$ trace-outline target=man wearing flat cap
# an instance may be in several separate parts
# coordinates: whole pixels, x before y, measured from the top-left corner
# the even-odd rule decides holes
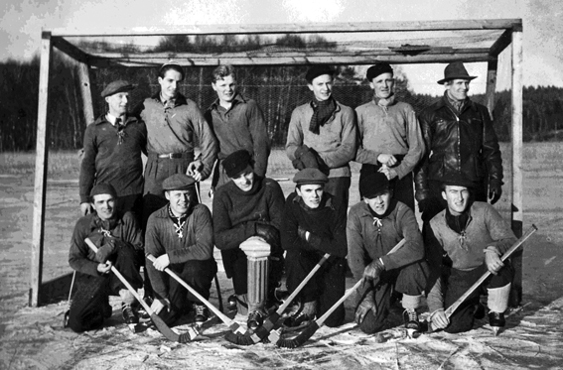
[[[424,245],[413,210],[400,201],[394,199],[390,183],[386,176],[380,172],[371,172],[363,176],[360,181],[360,194],[363,200],[351,207],[348,217],[347,226],[348,262],[355,280],[366,278],[367,282],[357,294],[355,320],[363,332],[371,334],[384,329],[384,320],[388,316],[394,291],[402,294],[403,317],[406,329],[420,330],[417,310],[421,307],[423,293],[425,289],[429,270],[424,259]],[[406,242],[403,247],[392,254],[387,253],[404,238]]]
[[[287,251],[286,260],[287,287],[289,292],[293,292],[326,253],[330,254],[330,258],[326,261],[305,286],[298,295],[301,305],[299,311],[285,324],[291,326],[297,326],[321,316],[343,296],[345,291],[346,235],[345,227],[346,221],[346,215],[335,208],[332,195],[323,190],[330,179],[317,168],[307,168],[300,171],[295,175],[293,180],[296,184],[296,189],[286,200],[282,225],[282,247]],[[344,321],[345,311],[342,304],[329,317],[324,324],[330,327],[340,326]]]
[[[235,295],[229,300],[236,300],[238,312],[242,314],[248,311],[248,326],[253,329],[261,325],[266,309],[274,303],[274,290],[278,287],[283,267],[283,251],[280,244],[280,229],[283,210],[284,196],[280,186],[275,180],[258,176],[252,168],[250,153],[244,149],[231,154],[224,159],[222,164],[230,181],[217,189],[213,201],[213,213],[215,244],[222,252],[223,262],[227,276],[233,280]],[[267,276],[261,276],[258,281],[251,281],[247,276],[252,255],[260,252],[263,257],[269,256],[269,263],[265,267],[268,271]],[[257,287],[267,287],[264,300],[257,298],[253,295]],[[247,241],[257,240],[253,237],[260,237],[265,242],[261,243]]]
[[[218,161],[214,168],[212,187],[217,188],[230,180],[226,173],[222,164],[222,160],[232,153],[242,149],[246,150],[251,154],[254,171],[257,175],[263,178],[266,174],[270,147],[270,141],[268,136],[266,123],[262,111],[255,100],[242,95],[237,88],[236,72],[234,67],[230,65],[220,65],[213,70],[211,87],[217,93],[217,98],[206,111],[205,116],[217,138],[219,143]]]
[[[170,176],[162,182],[162,188],[168,204],[151,214],[148,220],[145,236],[145,252],[157,258],[154,263],[147,259],[146,264],[155,297],[152,308],[164,321],[170,325],[193,308],[196,323],[204,323],[208,317],[207,309],[202,303],[175,280],[170,277],[163,269],[169,268],[206,299],[209,299],[211,283],[217,271],[216,263],[213,257],[213,234],[211,213],[205,205],[195,203],[195,180],[191,177],[181,173]]]
[[[145,170],[145,177],[143,207],[143,224],[147,220],[151,213],[163,206],[167,203],[162,190],[162,181],[174,174],[181,173],[190,175],[197,181],[201,181],[210,175],[218,149],[216,138],[196,103],[182,95],[180,91],[180,85],[185,76],[183,68],[174,62],[165,63],[159,70],[158,79],[160,90],[151,97],[147,98],[134,110],[146,123],[148,135],[147,149],[148,153],[148,158]],[[195,159],[196,142],[199,146],[199,156]]]
[[[101,93],[108,105],[107,111],[86,128],[83,141],[84,151],[80,169],[79,182],[80,203],[81,214],[85,215],[93,211],[89,198],[90,192],[94,185],[101,183],[111,184],[115,189],[119,198],[118,206],[123,212],[131,210],[140,219],[142,208],[143,176],[142,160],[141,153],[146,153],[147,131],[143,121],[128,113],[129,93],[135,87],[126,81],[118,80],[112,82],[105,87]]]
[[[427,301],[431,313],[430,320],[434,329],[443,329],[450,334],[472,330],[474,318],[484,315],[479,298],[486,288],[488,293],[487,303],[489,324],[497,329],[505,325],[504,313],[508,306],[513,271],[508,262],[503,263],[501,257],[516,241],[516,237],[506,222],[495,209],[488,203],[474,200],[473,193],[474,182],[462,175],[451,175],[443,178],[441,185],[441,195],[447,204],[446,208],[431,219],[430,223],[431,229],[429,247],[437,250],[437,254],[443,257],[438,260],[438,277],[432,282]],[[487,270],[492,274],[479,289],[473,292],[448,319],[444,311],[469,289]]]
[[[306,74],[307,86],[314,93],[311,101],[298,107],[293,111],[289,125],[286,146],[286,153],[296,169],[300,170],[306,168],[318,168],[328,176],[328,181],[324,188],[326,192],[333,195],[333,205],[341,212],[345,214],[347,210],[349,197],[349,188],[351,183],[349,162],[355,158],[357,143],[357,130],[355,113],[353,109],[340,103],[333,98],[332,93],[334,78],[334,71],[328,65],[315,65],[310,68]]]
[[[72,301],[69,314],[68,326],[74,331],[79,332],[100,328],[104,320],[112,316],[112,310],[108,300],[108,294],[120,295],[122,302],[122,317],[126,323],[132,325],[138,322],[138,317],[133,305],[135,298],[116,276],[110,272],[112,266],[116,267],[131,285],[136,289],[142,288],[143,284],[139,271],[141,260],[140,256],[143,250],[142,232],[137,224],[136,218],[129,212],[122,214],[116,208],[117,193],[111,185],[104,183],[97,183],[90,192],[90,201],[93,212],[81,217],[76,224],[72,237],[69,254],[69,263],[72,268],[77,271],[75,292]],[[93,252],[84,241],[88,237],[98,248],[98,252]]]
[[[363,164],[360,173],[360,178],[377,171],[384,173],[390,181],[394,198],[402,202],[414,210],[413,170],[424,154],[424,142],[419,123],[414,110],[411,105],[398,101],[394,92],[394,83],[393,70],[389,64],[384,62],[379,62],[367,69],[367,79],[375,94],[371,101],[356,108],[358,122],[359,142],[355,161]]]

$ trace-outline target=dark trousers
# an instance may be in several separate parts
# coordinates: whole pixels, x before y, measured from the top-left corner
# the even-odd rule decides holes
[[[405,204],[414,211],[414,203],[413,176],[411,172],[401,179],[397,178],[393,179],[390,183],[390,187],[393,193],[393,197],[397,200]],[[368,173],[377,172],[381,166],[377,166],[368,164],[364,164],[360,171],[360,183],[362,178],[362,177],[367,175]]]
[[[349,201],[349,190],[351,183],[351,177],[336,177],[334,178],[329,178],[327,183],[325,184],[324,191],[325,191],[333,196],[333,204],[336,210],[342,214],[346,215]]]
[[[317,301],[317,317],[321,316],[333,306],[345,293],[345,270],[346,262],[344,258],[332,257],[327,260],[303,288],[298,296],[302,302]],[[287,285],[289,292],[293,292],[297,287],[305,278],[324,255],[320,252],[299,250],[301,251],[289,250],[286,256],[286,263]],[[342,303],[329,317],[325,322],[326,326],[333,327],[342,325],[345,317],[345,309]]]
[[[497,275],[492,275],[462,303],[458,309],[454,312],[450,318],[450,325],[444,329],[446,332],[453,333],[465,332],[472,329],[474,321],[474,310],[475,306],[479,301],[480,295],[484,293],[486,288],[499,288],[505,286],[511,282],[513,273],[512,267],[505,262],[505,266],[499,271]],[[484,264],[479,267],[471,271],[462,271],[454,269],[446,271],[443,277],[445,284],[445,291],[444,304],[446,308],[452,304],[468,290],[487,270],[486,265]]]
[[[212,258],[207,260],[192,260],[182,263],[176,264],[172,264],[168,267],[174,272],[192,288],[207,300],[209,299],[212,281],[217,271],[216,261]],[[169,310],[164,309],[158,314],[168,325],[172,324],[183,315],[188,313],[192,302],[200,304],[199,300],[183,286],[167,274],[168,296],[171,306]]]
[[[425,261],[421,261],[402,267],[402,268],[384,272],[381,277],[379,282],[375,286],[371,285],[364,294],[359,296],[358,305],[366,294],[372,294],[374,299],[376,309],[374,316],[373,312],[369,312],[359,326],[362,331],[366,333],[371,334],[382,330],[384,326],[384,321],[389,314],[390,307],[392,302],[392,295],[394,291],[404,294],[415,296],[423,294],[429,273],[429,269]]]
[[[105,308],[109,307],[108,295],[119,295],[119,291],[126,288],[113,272],[106,275],[94,276],[77,272],[76,286],[70,309],[68,325],[74,332],[81,332],[99,328],[103,325]],[[142,279],[139,272],[139,266],[140,260],[136,251],[122,243],[116,253],[111,258],[113,265],[133,287],[134,289],[138,289],[142,287]]]
[[[248,268],[246,255],[242,250],[238,249],[228,251],[228,255],[231,262],[232,274],[232,279],[234,290],[237,295],[247,294],[248,286],[247,272]],[[280,281],[283,274],[284,261],[283,256],[283,251],[274,251],[269,258],[269,263],[268,267],[269,271],[268,276],[268,287],[266,307],[269,307],[269,303],[273,301],[275,289],[279,286]]]

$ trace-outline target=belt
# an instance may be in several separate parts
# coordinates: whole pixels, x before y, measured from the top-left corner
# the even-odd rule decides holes
[[[154,156],[161,159],[166,159],[164,158],[171,159],[175,159],[186,158],[192,153],[172,153],[164,154],[150,153],[150,155]]]

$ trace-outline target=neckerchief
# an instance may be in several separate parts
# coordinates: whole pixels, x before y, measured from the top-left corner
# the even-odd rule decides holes
[[[374,101],[376,104],[377,105],[381,107],[386,111],[388,106],[393,105],[395,101],[395,96],[396,95],[392,94],[387,98],[382,98],[374,97]]]
[[[115,121],[115,127],[117,128],[117,132],[118,140],[117,145],[121,145],[123,142],[126,135],[125,130],[124,132],[125,125],[121,123],[122,121],[122,119],[118,117],[117,117]]]
[[[172,211],[170,206],[169,204],[168,209],[169,216],[173,223],[177,236],[181,239],[184,237],[183,233],[183,229],[186,223],[188,217],[187,213],[179,217],[175,216]]]
[[[445,92],[446,100],[453,109],[459,114],[461,114],[466,102],[470,99],[467,98],[461,101],[456,100],[450,97],[447,91]]]
[[[461,248],[468,251],[468,247],[465,245],[466,235],[466,229],[469,223],[470,219],[470,211],[469,213],[470,204],[468,204],[466,210],[459,215],[455,216],[451,214],[449,208],[446,208],[446,217],[445,215],[447,225],[455,232],[459,235],[459,240]]]
[[[377,229],[377,233],[376,240],[374,241],[376,246],[382,243],[381,238],[382,240],[382,220],[393,212],[397,204],[395,199],[391,199],[388,207],[384,214],[381,215],[377,214],[367,203],[367,207],[373,219],[373,224]]]
[[[109,238],[113,238],[113,234],[112,236],[111,231],[112,230],[117,226],[117,219],[113,218],[108,220],[103,220],[96,215],[96,217],[94,223],[94,227],[99,230],[97,231],[100,233],[104,236]]]
[[[311,105],[313,109],[313,114],[310,121],[309,130],[313,133],[318,135],[320,133],[319,128],[325,124],[329,120],[336,109],[336,101],[331,97],[324,101],[318,101],[315,99],[311,101]]]

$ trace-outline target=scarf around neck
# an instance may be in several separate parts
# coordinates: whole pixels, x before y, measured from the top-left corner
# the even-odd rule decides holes
[[[311,100],[311,105],[313,109],[313,115],[310,122],[309,129],[311,132],[318,135],[320,133],[319,129],[329,120],[336,109],[336,101],[331,97],[324,101],[319,101],[315,99]]]

